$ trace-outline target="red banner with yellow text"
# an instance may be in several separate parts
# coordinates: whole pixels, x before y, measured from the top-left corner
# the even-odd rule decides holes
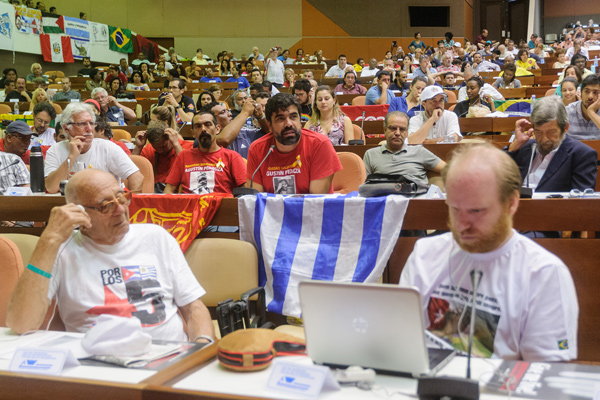
[[[185,252],[192,242],[201,231],[207,227],[220,206],[222,197],[232,197],[228,195],[213,194],[201,195],[181,195],[177,194],[167,195],[134,195],[129,209],[130,213],[130,223],[150,223],[159,225],[166,229],[179,243],[182,251]]]
[[[390,105],[386,104],[384,105],[375,105],[340,106],[340,108],[344,113],[345,115],[349,117],[351,121],[360,121],[364,119],[366,121],[372,121],[381,120],[383,121],[387,113]]]

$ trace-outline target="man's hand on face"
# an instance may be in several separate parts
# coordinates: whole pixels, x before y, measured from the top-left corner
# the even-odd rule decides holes
[[[84,141],[84,137],[82,136],[76,136],[69,141],[70,151],[69,155],[73,158],[77,158],[80,154],[85,144]]]
[[[176,108],[179,106],[179,105],[172,94],[170,92],[165,98],[165,103],[167,103],[171,105]]]
[[[166,128],[164,132],[165,136],[166,134],[169,140],[172,144],[178,144],[179,142],[179,137],[178,132],[171,128]]]
[[[443,113],[443,110],[438,108],[433,110],[431,118],[432,119],[434,123],[438,122],[441,117]]]
[[[118,103],[115,97],[113,96],[108,96],[108,106],[110,107],[117,106]]]
[[[530,139],[534,137],[534,131],[531,123],[526,119],[521,119],[516,122],[515,129],[515,137],[513,141],[509,146],[509,151],[515,151],[519,149]]]
[[[83,206],[70,203],[60,207],[54,207],[51,211],[50,217],[47,226],[42,235],[42,237],[57,241],[57,243],[64,243],[72,233],[74,229],[81,226],[89,229],[92,227],[90,218]]]
[[[138,131],[135,136],[135,147],[142,148],[145,146],[147,138],[146,132],[145,130],[143,131]]]
[[[599,109],[600,109],[600,95],[599,98],[587,108],[588,113],[592,113],[597,114]]]

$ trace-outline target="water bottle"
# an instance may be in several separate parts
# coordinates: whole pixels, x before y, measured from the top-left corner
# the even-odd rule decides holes
[[[120,126],[121,124],[121,126],[125,125],[124,114],[122,109],[121,108],[117,114],[117,119]]]
[[[33,193],[45,193],[44,168],[44,161],[41,148],[40,146],[33,146],[30,151],[30,183],[31,189]]]
[[[532,95],[531,97],[530,108],[530,114],[532,113],[535,103],[536,99],[536,95]]]
[[[19,102],[15,102],[13,112],[14,115],[18,115],[20,114],[19,107]]]

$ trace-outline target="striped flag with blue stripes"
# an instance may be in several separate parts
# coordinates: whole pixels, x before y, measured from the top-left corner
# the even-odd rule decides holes
[[[398,238],[409,199],[402,196],[393,196],[369,198],[360,197],[355,192],[345,195],[321,195],[289,196],[260,193],[256,196],[243,196],[238,201],[240,228],[240,239],[252,243],[257,249],[259,257],[259,284],[265,287],[268,311],[299,317],[301,313],[297,289],[298,282],[306,279],[348,282],[377,282],[381,276]]]

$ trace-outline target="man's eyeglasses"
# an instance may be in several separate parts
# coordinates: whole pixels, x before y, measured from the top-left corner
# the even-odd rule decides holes
[[[50,125],[50,121],[46,121],[39,118],[36,118],[35,120],[38,124],[46,126],[48,125],[48,126]]]
[[[118,205],[122,205],[127,206],[130,204],[132,195],[131,192],[121,192],[116,195],[114,200],[106,202],[97,207],[84,206],[85,208],[94,210],[99,212],[102,214],[109,214],[113,213]]]
[[[15,133],[11,133],[7,134],[10,135],[20,140],[21,141],[27,141],[27,142],[31,141],[31,135],[26,135]]]

